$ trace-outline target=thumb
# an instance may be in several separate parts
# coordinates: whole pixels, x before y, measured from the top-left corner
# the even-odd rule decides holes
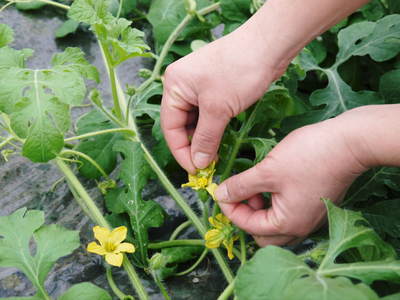
[[[276,188],[274,183],[272,179],[271,173],[265,165],[265,162],[261,162],[252,168],[245,171],[237,175],[231,177],[221,183],[215,192],[215,196],[217,201],[221,202],[230,203],[243,201],[248,199],[260,193],[265,192],[275,192]]]
[[[199,118],[194,133],[191,144],[191,149],[192,159],[195,166],[200,169],[206,168],[215,158],[218,150],[219,145],[225,129],[230,119],[229,117],[223,114],[218,115],[218,113],[205,110],[200,107],[199,112]]]

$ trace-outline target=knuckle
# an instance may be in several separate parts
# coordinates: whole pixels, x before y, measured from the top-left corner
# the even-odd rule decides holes
[[[280,234],[288,234],[290,230],[290,224],[289,224],[287,219],[280,216],[274,213],[270,215],[270,220],[269,220],[275,230]]]
[[[198,130],[195,135],[194,140],[197,145],[197,146],[202,147],[208,148],[217,144],[218,141],[216,140],[217,138],[215,132],[210,131],[206,130]]]
[[[228,190],[229,199],[230,199],[237,200],[235,199],[245,200],[247,194],[246,192],[246,188],[247,188],[243,182],[243,180],[241,176],[234,176],[236,177],[232,177],[230,183],[227,187],[228,187],[227,192]]]
[[[200,110],[202,110],[206,113],[213,116],[220,118],[228,118],[229,116],[229,108],[221,102],[205,100],[203,101],[202,102],[200,98],[201,103],[200,104]]]
[[[168,82],[175,77],[178,72],[179,74],[178,68],[179,68],[178,64],[174,63],[169,65],[168,65],[166,69],[164,74],[164,78],[165,82]]]

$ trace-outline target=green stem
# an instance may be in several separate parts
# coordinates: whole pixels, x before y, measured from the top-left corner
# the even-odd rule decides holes
[[[106,269],[106,276],[110,287],[115,295],[121,300],[134,299],[132,296],[129,296],[123,293],[118,287],[115,283],[115,281],[114,281],[111,268],[107,266]]]
[[[119,6],[118,11],[116,17],[117,19],[120,18],[121,13],[123,4],[123,0],[120,0],[119,2]]]
[[[11,142],[14,138],[13,136],[10,136],[5,139],[4,140],[4,141],[0,143],[0,149],[2,148]]]
[[[181,195],[176,189],[159,166],[145,145],[141,141],[141,147],[143,151],[146,160],[157,175],[159,179],[163,185],[180,207],[188,218],[193,224],[202,236],[206,233],[206,229],[198,217],[190,207],[185,200]],[[139,135],[138,138],[140,141]]]
[[[136,134],[132,129],[126,128],[114,128],[110,129],[92,132],[85,134],[68,138],[64,139],[64,142],[68,142],[72,141],[77,140],[88,138],[94,136],[106,134],[110,133],[123,132],[127,133],[132,136],[135,136]]]
[[[144,153],[144,157],[150,166],[157,175],[161,182],[168,192],[180,207],[198,231],[201,236],[204,236],[206,229],[198,217],[175,188],[154,159],[140,138],[140,136],[137,130],[134,118],[129,118],[126,122],[131,130],[137,133],[136,139],[130,139],[136,142],[139,142]],[[117,92],[118,107],[125,111],[127,110],[127,105],[123,91],[120,85],[116,73],[114,76],[109,76],[115,79],[111,80],[112,90]],[[228,282],[233,281],[233,275],[225,259],[218,249],[213,249],[212,251],[220,267]],[[111,75],[112,65],[109,63],[110,59],[107,55],[107,50],[99,40],[100,47],[103,57],[106,62],[106,68],[110,75]],[[204,14],[208,13],[219,8],[219,4],[215,3],[199,11],[199,13]],[[144,90],[144,87],[142,83],[140,92]]]
[[[149,243],[148,248],[151,249],[159,249],[172,247],[183,246],[204,246],[204,241],[199,239],[181,239],[183,240],[178,240],[166,241],[155,243]]]
[[[60,154],[61,156],[66,155],[72,155],[79,156],[86,160],[94,166],[102,175],[104,177],[108,179],[109,177],[102,167],[94,160],[89,156],[81,152],[74,150],[63,150]]]
[[[100,39],[98,39],[100,47],[102,51],[105,61],[107,68],[112,92],[113,102],[114,106],[113,106],[116,117],[120,120],[123,121],[123,116],[120,104],[119,96],[117,90],[116,79],[115,68],[113,64],[112,63],[111,55],[108,48],[104,44]],[[97,34],[96,32],[97,36],[100,36]]]
[[[72,186],[79,196],[81,201],[78,200],[78,204],[82,204],[91,212],[92,220],[97,224],[101,226],[106,228],[111,229],[111,227],[103,216],[99,209],[85,189],[72,171],[66,163],[60,158],[56,158],[56,163],[61,172],[64,174],[70,186]]]
[[[199,258],[192,266],[185,270],[181,272],[173,274],[175,275],[173,276],[182,276],[187,274],[191,272],[203,261],[206,256],[208,252],[208,251],[207,247],[202,253]]]
[[[239,235],[240,240],[240,244],[241,258],[241,265],[244,265],[246,262],[247,258],[245,236],[245,234],[241,229]]]
[[[232,151],[230,154],[228,162],[224,171],[221,176],[220,181],[222,182],[228,178],[231,174],[234,164],[236,158],[243,142],[246,138],[250,130],[251,130],[252,124],[256,116],[256,113],[261,104],[260,100],[256,105],[254,109],[247,120],[243,123],[239,131],[239,134],[235,141],[233,146],[232,147]],[[219,206],[215,204],[213,211],[213,216],[215,216],[218,212],[219,214]]]
[[[243,264],[242,261],[242,255],[241,251],[240,251],[234,247],[232,250],[232,251],[236,258],[237,257],[241,263],[241,265]]]
[[[260,100],[256,105],[249,117],[244,123],[240,129],[239,134],[234,144],[226,167],[224,171],[221,176],[221,181],[225,180],[229,177],[231,173],[233,168],[234,162],[237,156],[241,146],[243,142],[246,138],[250,130],[251,130],[252,124],[256,116],[257,111],[261,104]]]
[[[144,300],[148,300],[149,298],[147,293],[144,287],[141,282],[139,277],[136,272],[133,266],[129,260],[126,254],[124,254],[123,262],[123,266],[129,277],[138,295],[139,299]]]
[[[165,286],[161,280],[159,276],[156,272],[157,271],[152,271],[152,276],[155,282],[159,288],[165,300],[171,300],[171,299]]]
[[[57,7],[62,8],[66,10],[69,10],[70,8],[70,6],[59,3],[54,1],[48,0],[38,0],[41,2],[52,5]]]
[[[55,161],[57,165],[60,170],[64,175],[72,191],[73,188],[79,197],[76,199],[79,205],[85,210],[85,208],[90,212],[89,216],[92,220],[92,221],[101,226],[106,228],[111,229],[111,227],[100,211],[95,203],[81,183],[69,167],[62,159],[56,157]],[[124,255],[123,266],[129,277],[138,295],[141,300],[149,300],[148,296],[134,268],[130,262],[126,255]]]
[[[0,8],[0,13],[6,9],[8,7],[14,4],[16,2],[9,2],[7,3]]]
[[[155,65],[151,76],[137,88],[137,94],[144,90],[155,80],[160,77],[160,73],[165,59],[170,49],[176,40],[185,28],[192,20],[196,14],[187,14],[181,22],[174,30],[170,35],[167,40],[163,46],[160,54],[157,60]],[[202,9],[197,12],[197,16],[198,15],[202,16],[217,10],[220,6],[220,3],[215,3]]]
[[[141,141],[141,146],[144,152],[144,155],[146,160],[157,175],[159,179],[167,191],[183,211],[189,220],[190,220],[203,238],[207,230],[199,218],[190,207],[185,200],[169,180],[165,174],[159,166],[143,143]],[[218,249],[212,249],[212,252],[224,275],[227,281],[230,282],[232,281],[234,277],[224,257]],[[138,139],[140,142],[140,137],[138,134]]]
[[[169,240],[175,240],[182,230],[186,229],[187,227],[191,225],[191,221],[187,220],[189,221],[186,221],[181,224],[175,229],[171,235]]]
[[[234,283],[236,282],[232,281],[225,289],[221,295],[219,296],[217,300],[225,300],[229,299],[229,297],[233,294],[234,288]]]

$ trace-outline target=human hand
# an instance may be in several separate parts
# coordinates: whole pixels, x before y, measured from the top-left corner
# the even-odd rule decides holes
[[[216,191],[215,195],[224,214],[238,226],[252,235],[260,246],[290,244],[300,241],[318,227],[324,220],[326,211],[323,203],[319,198],[326,197],[337,203],[341,201],[346,191],[355,178],[367,169],[364,163],[359,158],[352,139],[348,135],[346,130],[353,119],[346,116],[329,120],[295,130],[279,143],[267,156],[264,160],[251,169],[230,178],[223,182]],[[261,192],[271,192],[271,207],[265,210]]]
[[[196,168],[206,168],[216,157],[217,150],[225,128],[231,118],[242,112],[262,96],[272,81],[281,75],[286,67],[286,63],[276,64],[270,60],[273,56],[271,50],[269,58],[265,56],[265,48],[262,44],[262,38],[254,36],[254,32],[244,26],[231,34],[211,43],[170,65],[166,71],[164,81],[164,92],[161,107],[161,123],[166,140],[172,153],[181,166],[191,173],[195,173]],[[190,135],[194,138],[189,141]]]

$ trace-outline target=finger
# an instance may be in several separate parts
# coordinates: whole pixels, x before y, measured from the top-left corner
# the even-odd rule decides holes
[[[193,136],[191,148],[192,159],[195,166],[200,169],[205,168],[215,159],[221,139],[223,135],[225,128],[229,121],[229,117],[223,115],[219,115],[215,112],[211,112],[200,107],[199,114],[199,119]]]
[[[255,210],[259,210],[264,208],[264,200],[262,196],[262,195],[259,194],[252,197],[248,200],[248,205]]]
[[[243,230],[253,235],[263,235],[261,236],[270,235],[272,236],[281,234],[277,228],[274,224],[273,217],[273,213],[272,209],[265,210],[267,209],[256,210],[247,204],[243,203],[234,203],[232,204],[220,203],[220,207],[224,214],[237,226]]]
[[[253,237],[257,244],[261,247],[265,247],[271,245],[281,246],[286,245],[293,243],[297,238],[293,236],[280,235],[276,236],[261,236],[253,235]]]
[[[189,136],[186,127],[188,123],[190,112],[193,108],[190,104],[180,100],[177,100],[176,97],[172,96],[168,92],[164,92],[162,101],[160,117],[161,119],[161,126],[163,130],[166,141],[173,155],[180,165],[190,173],[195,173],[196,169],[191,159],[190,145]]]
[[[275,185],[272,180],[268,170],[260,163],[252,168],[245,171],[237,175],[233,176],[221,183],[215,192],[215,196],[217,201],[221,202],[230,203],[246,200],[250,198],[255,195],[259,194],[263,192],[273,192],[276,190]]]

